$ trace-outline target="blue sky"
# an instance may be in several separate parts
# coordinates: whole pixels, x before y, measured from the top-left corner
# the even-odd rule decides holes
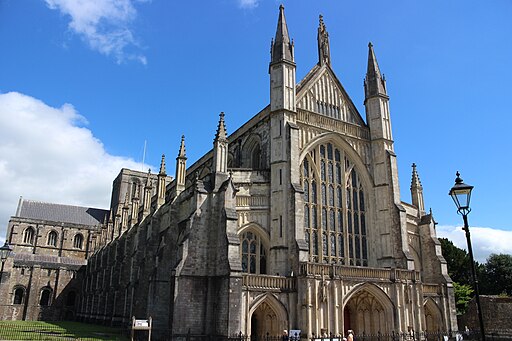
[[[2,0],[0,6],[0,233],[3,237],[9,217],[14,214],[19,196],[29,199],[108,208],[111,182],[121,167],[141,169],[158,166],[162,152],[167,155],[167,170],[172,176],[181,135],[185,135],[189,166],[211,148],[220,111],[225,111],[228,132],[232,132],[269,103],[268,69],[270,42],[275,32],[280,1],[270,0],[169,1],[164,0]],[[366,69],[368,41],[373,43],[381,70],[386,75],[396,152],[398,160],[402,200],[410,202],[411,163],[416,162],[424,189],[426,207],[431,208],[439,225],[437,234],[451,238],[459,247],[466,247],[460,227],[462,221],[447,194],[459,169],[465,182],[475,186],[470,221],[475,252],[481,262],[491,252],[512,253],[512,225],[506,214],[512,203],[506,189],[508,170],[512,168],[510,149],[512,70],[511,24],[512,2],[508,0],[363,1],[292,0],[283,2],[290,35],[294,38],[298,81],[317,63],[316,32],[319,14],[323,14],[330,37],[332,66],[363,117],[363,80]],[[145,140],[147,147],[144,167],[142,161]]]

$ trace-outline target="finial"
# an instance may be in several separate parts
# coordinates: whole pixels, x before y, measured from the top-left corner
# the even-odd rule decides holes
[[[151,170],[149,167],[148,170],[146,181],[146,187],[148,187],[148,188],[152,186],[151,175]]]
[[[417,167],[415,163],[413,163],[412,166],[412,176],[411,185],[411,189],[413,189],[413,187],[420,188],[422,187],[421,182],[419,178],[419,176],[417,172]]]
[[[159,175],[164,175],[166,174],[165,159],[165,154],[162,154],[161,162],[160,167]]]
[[[178,157],[184,157],[186,156],[185,143],[185,135],[182,135],[181,140],[180,147],[178,155]]]
[[[456,173],[456,178],[455,183],[458,184],[459,184],[463,183],[463,179],[461,177],[460,179],[460,174],[458,170]]]
[[[283,11],[284,9],[284,5],[282,4],[281,3],[279,7],[280,11]]]
[[[226,140],[227,136],[225,125],[224,116],[225,116],[224,112],[221,112],[219,115],[219,121],[217,130],[215,138],[215,141],[220,140]]]
[[[371,48],[373,47],[373,43],[372,45],[371,40],[368,44],[368,47]]]

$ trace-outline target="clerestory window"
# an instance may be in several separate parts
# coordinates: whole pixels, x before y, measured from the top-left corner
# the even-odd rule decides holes
[[[52,231],[49,232],[47,241],[47,245],[50,246],[56,247],[57,245],[57,232],[52,230]]]
[[[354,165],[340,148],[336,148],[331,142],[317,146],[308,153],[301,166],[301,178],[304,190],[304,220],[305,238],[309,248],[310,262],[335,263],[346,265],[367,266],[368,262],[365,191]]]
[[[73,247],[75,248],[82,249],[83,245],[83,235],[79,233],[75,235],[73,242]]]
[[[33,245],[34,241],[35,232],[33,227],[28,227],[24,232],[24,237],[23,239],[24,243]]]

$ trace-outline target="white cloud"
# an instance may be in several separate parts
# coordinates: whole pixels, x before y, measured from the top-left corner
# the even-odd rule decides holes
[[[136,60],[146,65],[146,58],[142,55],[126,52],[129,47],[139,47],[132,31],[131,25],[137,15],[133,0],[45,0],[48,7],[54,10],[59,10],[62,14],[70,17],[69,29],[83,38],[91,48],[105,55],[114,57],[118,63],[128,60]],[[138,2],[144,2],[140,0]]]
[[[512,231],[501,230],[485,227],[469,227],[470,232],[472,248],[475,260],[480,263],[484,263],[490,254],[512,254]],[[465,234],[461,227],[447,226],[440,226],[436,229],[438,237],[446,238],[453,242],[458,247],[467,250],[467,244]]]
[[[259,3],[259,0],[238,0],[239,6],[239,7],[247,9],[252,9],[257,7]]]
[[[109,208],[112,182],[122,167],[140,170],[142,165],[129,158],[111,155],[106,152],[102,143],[94,137],[91,131],[83,126],[87,121],[69,104],[65,104],[59,108],[52,107],[35,98],[15,92],[0,94],[0,235],[4,239],[9,217],[15,214],[19,196],[30,199],[58,203],[104,208]]]

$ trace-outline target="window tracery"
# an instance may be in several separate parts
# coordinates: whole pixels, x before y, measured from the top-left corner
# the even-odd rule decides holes
[[[325,143],[314,148],[308,153],[301,166],[301,179],[304,191],[304,217],[305,239],[309,247],[310,262],[336,263],[345,265],[368,266],[368,254],[366,230],[366,219],[365,192],[359,176],[353,164],[343,151],[331,143]],[[320,195],[317,199],[317,191]]]
[[[251,231],[245,231],[241,236],[241,245],[240,252],[242,263],[242,271],[247,273],[258,274],[267,274],[267,253],[266,248],[262,242],[261,238],[258,234]]]

